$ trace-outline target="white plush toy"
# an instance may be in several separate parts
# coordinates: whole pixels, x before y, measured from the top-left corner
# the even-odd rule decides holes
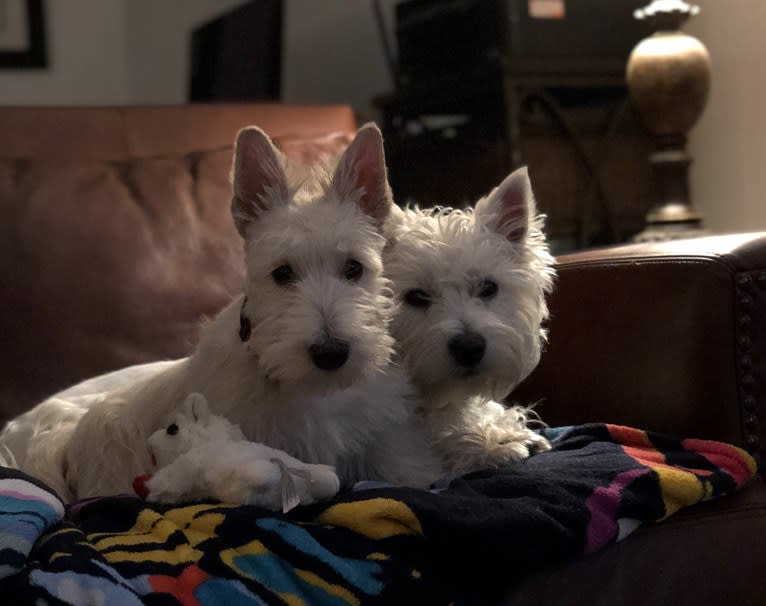
[[[304,463],[282,451],[257,443],[247,441],[239,427],[223,417],[211,414],[205,396],[194,392],[186,398],[173,423],[153,433],[148,440],[149,451],[157,470],[151,477],[142,476],[134,482],[135,491],[149,501],[167,503],[208,498],[213,498],[229,503],[257,505],[272,510],[286,512],[300,504],[307,504],[333,497],[340,488],[339,478],[331,466]]]

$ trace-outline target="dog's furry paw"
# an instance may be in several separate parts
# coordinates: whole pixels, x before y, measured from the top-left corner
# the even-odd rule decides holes
[[[450,444],[448,450],[443,450],[443,459],[448,470],[457,473],[466,473],[483,469],[497,468],[520,462],[528,458],[533,454],[549,449],[550,447],[545,439],[537,435],[505,437],[500,439],[484,434],[475,434],[471,436],[463,434],[457,443]]]
[[[443,435],[437,446],[441,452],[448,470],[459,473],[463,473],[484,469],[501,467],[522,461],[535,454],[549,450],[551,446],[545,437],[526,426],[524,417],[515,409],[510,409],[502,415],[488,415],[474,427],[457,432],[451,432]]]
[[[530,456],[551,450],[551,445],[547,438],[536,432],[531,430],[527,430],[530,432],[525,441],[526,446]]]
[[[538,453],[550,450],[550,444],[547,439],[531,429],[525,428],[505,437],[492,444],[488,443],[486,450],[482,458],[487,467],[500,467],[510,464],[520,462]]]
[[[523,461],[531,456],[545,451],[550,450],[550,444],[547,439],[532,430],[526,428],[519,432],[515,432],[511,435],[505,438],[501,438],[498,442],[487,446],[486,459],[490,467],[499,467],[511,463]]]
[[[497,446],[506,448],[515,454],[520,454],[519,458],[513,457],[507,462],[514,462],[525,459],[532,455],[547,451],[551,448],[549,441],[539,433],[528,426],[530,422],[537,422],[541,424],[537,415],[530,409],[516,406],[504,410],[498,415],[493,417],[489,416],[485,428],[490,438],[497,441]]]

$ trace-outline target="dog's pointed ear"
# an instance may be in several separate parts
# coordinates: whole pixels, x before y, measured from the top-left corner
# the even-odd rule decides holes
[[[206,397],[200,393],[196,392],[191,394],[184,400],[183,410],[184,414],[190,418],[196,423],[205,423],[211,415]]]
[[[496,188],[487,196],[478,202],[475,209],[475,217],[485,219],[487,227],[503,236],[513,243],[518,243],[525,239],[529,231],[531,219],[535,212],[535,205],[533,193],[527,167],[522,167],[512,173]]]
[[[282,154],[275,147],[266,133],[256,127],[251,126],[240,130],[236,139],[232,173],[233,195],[231,210],[235,224],[240,234],[245,238],[247,226],[263,212],[288,199],[288,186],[282,162]]]
[[[373,219],[377,226],[381,226],[390,213],[393,203],[386,170],[382,135],[375,123],[368,123],[359,129],[355,138],[341,157],[332,179],[332,187],[341,198],[353,198],[362,211]]]

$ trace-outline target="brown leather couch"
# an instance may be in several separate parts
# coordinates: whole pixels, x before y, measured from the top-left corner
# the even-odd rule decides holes
[[[0,422],[24,410],[45,395],[86,377],[130,364],[187,354],[193,347],[201,317],[214,314],[239,287],[243,268],[240,241],[228,215],[231,145],[236,130],[244,124],[261,124],[293,159],[304,162],[340,150],[356,126],[348,107],[226,105],[146,108],[52,109],[0,108],[0,285]],[[551,300],[550,344],[538,369],[513,396],[524,402],[543,400],[539,412],[552,425],[608,420],[677,435],[722,439],[739,445],[763,458],[766,442],[760,422],[766,407],[766,233],[589,251],[560,258],[558,286]],[[640,530],[620,545],[552,571],[539,571],[508,593],[508,604],[712,604],[761,605],[766,599],[766,490],[760,478],[738,495],[681,512],[662,524]]]

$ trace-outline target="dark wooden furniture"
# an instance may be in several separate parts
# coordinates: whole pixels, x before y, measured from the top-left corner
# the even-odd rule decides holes
[[[540,208],[549,215],[548,233],[557,251],[622,241],[641,230],[653,196],[648,158],[653,143],[627,102],[624,71],[629,51],[647,31],[632,18],[632,10],[643,2],[630,0],[586,7],[583,3],[568,2],[565,21],[532,19],[526,1],[509,1],[462,3],[477,6],[475,14],[466,9],[463,17],[481,35],[492,39],[478,41],[481,53],[470,51],[471,63],[436,50],[436,59],[454,62],[454,69],[439,68],[429,75],[425,68],[435,60],[416,63],[408,36],[412,36],[410,20],[399,34],[400,48],[404,43],[404,66],[400,63],[395,92],[375,99],[381,113],[394,194],[400,203],[412,200],[424,205],[440,204],[459,205],[477,200],[516,166],[529,165]],[[441,33],[432,27],[428,34],[437,50],[440,35],[444,45],[461,36],[447,20]],[[599,10],[621,18],[598,20]],[[429,3],[419,0],[404,5]],[[603,43],[593,38],[601,34]]]

